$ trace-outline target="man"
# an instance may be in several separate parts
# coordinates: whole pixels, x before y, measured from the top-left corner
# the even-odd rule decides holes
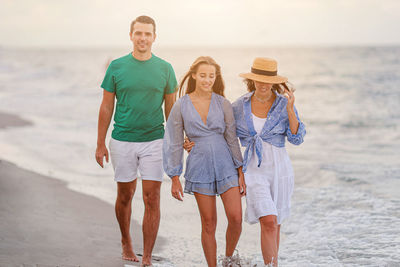
[[[117,99],[114,119],[115,123],[110,142],[110,154],[118,189],[115,211],[121,232],[122,254],[123,259],[137,262],[139,261],[133,250],[130,234],[131,203],[136,187],[136,181],[137,170],[139,170],[142,181],[143,198],[145,209],[142,228],[143,232],[143,247],[142,266],[150,266],[152,252],[158,232],[160,217],[160,188],[163,175],[162,160],[162,140],[164,133],[162,104],[165,99],[165,117],[167,118],[174,103],[177,84],[172,65],[152,54],[151,49],[156,37],[154,20],[147,16],[140,16],[131,23],[130,38],[133,44],[133,52],[127,55],[112,61],[108,68],[102,84],[103,92],[103,99],[99,110],[98,136],[96,154],[96,161],[103,168],[103,157],[108,162],[109,154],[105,144],[106,134],[113,114],[115,99]]]

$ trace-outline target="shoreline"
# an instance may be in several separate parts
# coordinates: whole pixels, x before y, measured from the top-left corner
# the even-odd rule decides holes
[[[121,260],[120,234],[113,206],[96,198],[72,191],[66,187],[66,183],[54,178],[44,176],[19,168],[14,164],[6,161],[0,160],[0,246],[0,266],[20,266],[24,264],[29,266],[39,264],[54,266],[66,265],[73,266],[121,266],[128,265],[139,266],[139,264]],[[141,227],[132,219],[131,226],[131,234],[133,238],[133,245],[136,253],[142,253],[142,234]],[[154,254],[159,253],[165,241],[162,236],[158,236],[157,243],[154,250]]]
[[[19,116],[15,114],[8,113],[0,111],[0,130],[6,129],[12,127],[17,127],[32,126],[33,124],[32,122],[22,118]]]
[[[0,158],[0,266],[108,266],[140,266],[140,263],[122,260],[121,255],[120,232],[118,223],[115,216],[114,206],[98,198],[69,189],[65,181],[28,170]],[[21,127],[32,126],[33,123],[17,115],[0,111],[0,130],[5,130],[12,127]],[[136,254],[141,254],[143,249],[142,242],[143,238],[141,224],[132,218],[131,223],[131,233],[133,245]],[[162,257],[155,256],[161,252],[166,242],[164,237],[158,235],[153,252],[153,263],[164,261]]]

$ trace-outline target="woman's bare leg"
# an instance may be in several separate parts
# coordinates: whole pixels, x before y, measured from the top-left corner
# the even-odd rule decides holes
[[[225,251],[226,256],[232,256],[238,242],[242,229],[242,217],[241,196],[239,191],[239,187],[234,187],[220,195],[223,202],[225,211],[228,221],[228,225],[226,233],[226,253]]]
[[[202,228],[201,239],[204,253],[209,267],[216,267],[217,262],[216,255],[216,251],[217,249],[215,235],[217,221],[216,204],[216,196],[211,196],[195,193],[195,197],[197,202],[201,218]]]
[[[278,266],[278,258],[277,260],[278,252],[278,244],[277,240],[278,230],[277,220],[275,215],[267,215],[269,216],[264,216],[260,218],[261,233],[261,248],[264,260],[264,264],[271,264],[271,262],[273,266]]]

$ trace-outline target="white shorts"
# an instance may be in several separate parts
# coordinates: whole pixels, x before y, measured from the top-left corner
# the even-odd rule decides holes
[[[133,142],[121,141],[111,138],[109,146],[111,159],[115,174],[114,180],[117,182],[131,182],[137,178],[137,171],[138,169],[142,180],[149,180],[162,182],[163,176],[162,151],[163,139],[159,139],[147,142]]]

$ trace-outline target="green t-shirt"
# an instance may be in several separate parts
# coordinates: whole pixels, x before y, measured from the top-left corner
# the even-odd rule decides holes
[[[174,71],[171,65],[167,62],[154,55],[149,60],[143,61],[135,59],[131,53],[127,55],[112,61],[107,70],[103,81],[101,87],[106,90],[116,94],[116,108],[114,118],[114,128],[112,134],[112,138],[122,141],[137,142],[145,142],[163,138],[164,132],[164,118],[162,110],[162,105],[165,94],[175,93],[177,87],[177,83]]]

